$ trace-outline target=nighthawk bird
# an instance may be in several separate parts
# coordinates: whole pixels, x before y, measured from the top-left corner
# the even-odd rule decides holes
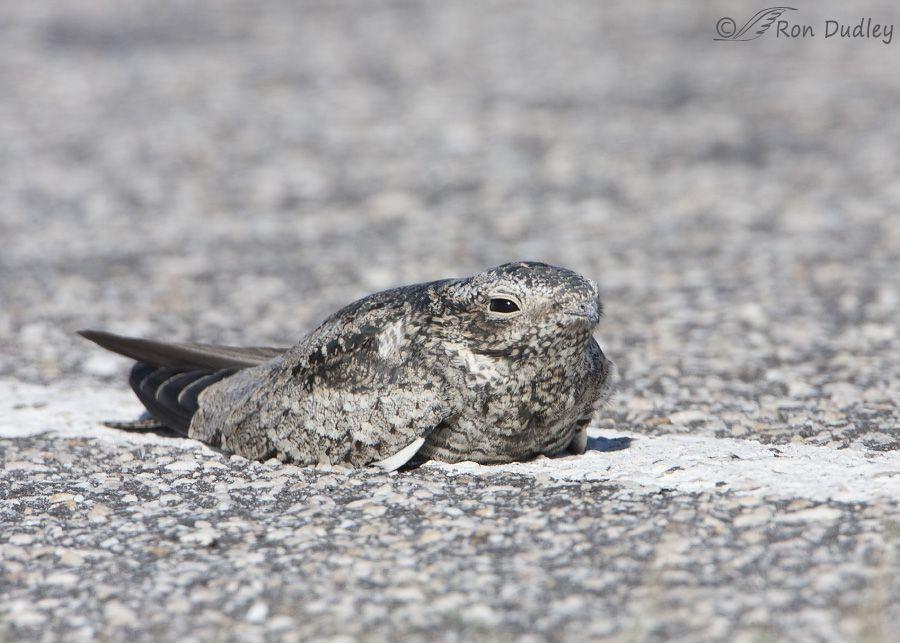
[[[284,462],[398,468],[413,458],[498,463],[585,449],[587,427],[595,410],[611,395],[614,368],[591,335],[603,311],[595,283],[569,270],[535,262],[502,264],[469,278],[443,280],[391,289],[365,297],[337,311],[292,348],[243,348],[195,343],[169,343],[123,337],[99,331],[80,331],[85,337],[110,350],[136,360],[129,383],[152,418],[152,425],[252,459],[278,458]],[[141,421],[121,428],[148,427]]]

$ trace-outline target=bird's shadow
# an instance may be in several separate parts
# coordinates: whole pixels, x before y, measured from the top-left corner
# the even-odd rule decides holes
[[[605,437],[589,437],[587,441],[586,451],[609,452],[623,450],[629,448],[634,439],[629,437],[603,438]]]

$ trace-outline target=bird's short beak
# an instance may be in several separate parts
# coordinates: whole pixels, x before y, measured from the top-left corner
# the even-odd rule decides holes
[[[584,319],[589,322],[591,326],[593,326],[599,323],[600,317],[599,305],[595,300],[578,304],[568,311],[569,314],[576,317]]]

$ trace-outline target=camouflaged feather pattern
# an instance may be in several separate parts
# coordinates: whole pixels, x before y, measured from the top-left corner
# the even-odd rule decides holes
[[[200,396],[200,407],[190,423],[190,436],[253,459],[275,458],[302,464],[324,463],[363,466],[390,457],[420,437],[426,439],[418,455],[446,461],[505,462],[559,452],[584,439],[583,430],[596,408],[610,396],[613,368],[591,335],[602,311],[595,284],[566,269],[530,262],[502,265],[468,279],[438,281],[389,290],[366,297],[338,311],[284,355],[259,366],[246,369],[208,388]],[[491,312],[492,298],[514,302],[518,310],[513,314]]]

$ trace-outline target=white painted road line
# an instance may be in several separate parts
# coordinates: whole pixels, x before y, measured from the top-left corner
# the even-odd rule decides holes
[[[644,489],[670,489],[684,493],[720,491],[775,498],[800,498],[849,502],[894,501],[900,500],[900,452],[879,453],[796,444],[771,446],[747,440],[683,435],[654,436],[592,429],[588,452],[584,455],[491,466],[463,463],[454,465],[432,462],[425,465],[453,473],[486,475],[504,472],[546,477],[562,481],[601,481]],[[129,391],[115,386],[41,386],[0,379],[0,438],[22,437],[48,431],[67,436],[92,437],[115,443],[156,442],[184,449],[202,448],[197,442],[142,434],[133,434],[101,427],[101,421],[131,419],[140,414],[141,406]]]
[[[900,499],[900,452],[868,453],[847,449],[841,450],[809,445],[767,445],[752,441],[700,436],[673,435],[653,436],[631,433],[590,430],[589,450],[583,455],[486,467],[472,462],[451,466],[436,462],[426,465],[460,473],[508,472],[571,481],[599,481],[657,489],[665,488],[687,493],[717,491],[732,491],[738,494],[778,498],[799,498],[853,502]],[[598,435],[601,442],[629,441],[627,447],[614,450],[598,450]]]

